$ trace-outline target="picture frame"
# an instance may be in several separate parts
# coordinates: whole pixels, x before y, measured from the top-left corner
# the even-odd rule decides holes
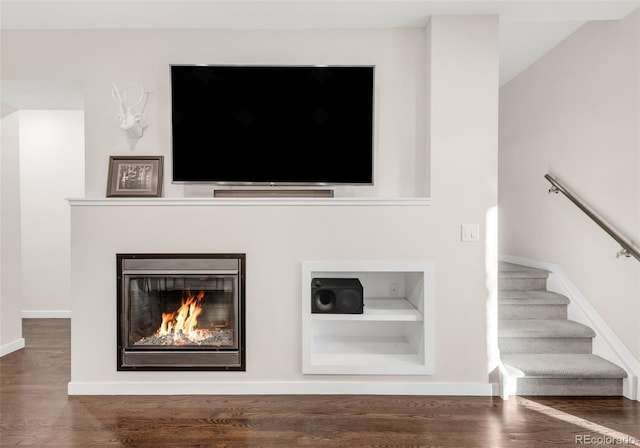
[[[109,163],[107,190],[106,197],[161,197],[163,180],[163,172],[164,156],[110,156]]]

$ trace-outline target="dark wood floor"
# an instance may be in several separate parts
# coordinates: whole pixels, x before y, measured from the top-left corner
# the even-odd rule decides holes
[[[70,374],[69,321],[64,319],[26,319],[23,328],[28,347],[0,359],[1,446],[70,447],[111,446],[154,447],[279,447],[301,446],[332,447],[574,447],[582,445],[601,446],[640,446],[640,403],[622,398],[529,398],[517,397],[505,402],[489,397],[321,396],[67,396],[66,389]]]

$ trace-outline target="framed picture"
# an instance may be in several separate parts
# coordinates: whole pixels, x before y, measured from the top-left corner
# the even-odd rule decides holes
[[[107,187],[107,197],[160,197],[162,192],[163,170],[163,156],[110,156]]]

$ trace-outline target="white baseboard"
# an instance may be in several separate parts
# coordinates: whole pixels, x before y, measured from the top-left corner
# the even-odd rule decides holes
[[[69,310],[22,310],[22,318],[28,319],[37,318],[71,318],[71,311]]]
[[[25,347],[25,338],[21,338],[17,340],[4,345],[0,346],[0,357],[4,356],[11,353],[21,349]]]
[[[441,396],[445,395],[460,396],[493,396],[495,387],[489,383],[453,383],[395,382],[241,382],[85,382],[71,381],[68,385],[68,395],[272,395],[301,395],[305,394],[334,395],[402,395]]]
[[[588,326],[596,332],[596,336],[593,341],[593,353],[618,365],[627,372],[627,377],[623,381],[623,395],[627,398],[640,401],[640,392],[638,385],[638,378],[640,374],[640,363],[591,304],[559,266],[555,264],[515,256],[501,255],[498,260],[502,261],[545,270],[551,273],[548,279],[547,286],[549,290],[566,296],[571,300],[568,309],[569,319],[573,320]]]

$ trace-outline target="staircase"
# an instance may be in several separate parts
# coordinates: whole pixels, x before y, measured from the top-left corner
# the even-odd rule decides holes
[[[516,395],[577,396],[621,396],[623,391],[623,379],[627,374],[622,368],[592,353],[592,340],[596,333],[587,326],[567,319],[568,297],[546,290],[548,271],[507,263],[499,263],[499,322],[498,333],[501,356],[507,375],[517,380],[515,391]]]

